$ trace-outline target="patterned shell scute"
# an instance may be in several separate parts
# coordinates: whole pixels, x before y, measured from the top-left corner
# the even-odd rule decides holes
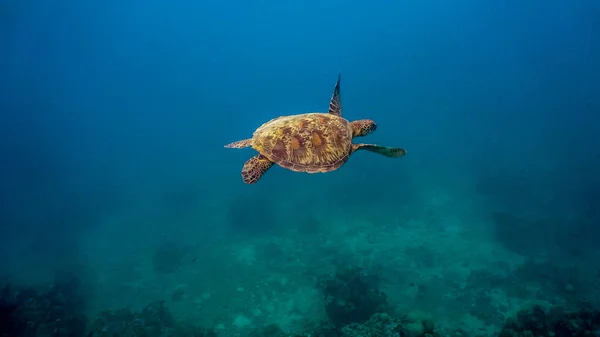
[[[337,169],[346,162],[351,152],[352,132],[350,123],[344,118],[325,113],[309,113],[304,114],[280,117],[270,120],[256,130],[253,137],[253,147],[270,160],[285,168],[302,172],[327,172]]]

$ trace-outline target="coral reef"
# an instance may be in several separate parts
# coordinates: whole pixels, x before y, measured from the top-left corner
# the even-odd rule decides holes
[[[48,289],[40,291],[28,288],[22,289],[5,286],[0,290],[0,336],[84,336],[86,329],[86,319],[82,312],[81,299],[66,291],[66,285],[56,284]]]
[[[341,331],[341,337],[357,337],[362,336],[385,337],[433,337],[440,336],[435,332],[434,323],[425,317],[420,317],[416,315],[404,316],[399,319],[395,319],[384,313],[379,313],[372,316],[368,321],[363,324],[358,324],[354,323],[344,327]]]
[[[29,337],[60,336],[77,337],[81,336],[92,337],[108,336],[113,337],[127,336],[152,337],[166,336],[175,337],[217,337],[213,331],[179,322],[175,320],[162,301],[151,303],[139,312],[133,312],[128,309],[101,312],[91,323],[87,325],[88,319],[83,313],[84,298],[67,289],[72,289],[75,283],[57,283],[46,290],[41,290],[33,288],[20,288],[5,286],[0,290],[0,336],[7,337]]]
[[[168,336],[173,337],[218,337],[215,331],[178,321],[171,313],[163,301],[155,301],[138,311],[127,309],[102,311],[91,320],[84,316],[86,301],[77,278],[62,275],[56,279],[55,284],[46,289],[20,288],[5,286],[0,289],[0,337],[26,336],[119,337],[123,336],[154,337]],[[358,268],[342,268],[332,278],[324,279],[320,284],[327,299],[325,306],[329,321],[310,323],[303,332],[291,334],[272,324],[254,330],[245,336],[252,337],[410,337],[473,336],[464,331],[447,331],[436,326],[431,318],[425,313],[413,311],[403,315],[395,315],[382,292]],[[587,305],[580,305],[579,309],[556,307],[545,309],[539,306],[519,311],[517,315],[505,320],[498,337],[540,337],[545,336],[593,337],[600,336],[600,312]],[[477,280],[486,275],[474,274]]]
[[[217,337],[214,331],[178,322],[173,317],[162,301],[157,301],[148,305],[139,312],[133,312],[128,309],[123,309],[116,311],[105,311],[100,313],[91,325],[86,336],[89,337],[97,337],[106,336],[119,337],[123,336],[158,337],[164,336],[179,337]]]
[[[250,333],[248,337],[285,337],[287,336],[277,325],[271,324],[262,328],[256,329]]]
[[[388,309],[388,305],[386,295],[375,287],[374,284],[367,283],[366,279],[359,268],[341,268],[333,278],[324,280],[321,282],[325,294],[326,304],[326,312],[332,324],[336,326],[342,326],[351,323],[361,323],[366,321],[374,314],[378,312],[384,312]]]
[[[549,311],[546,311],[538,305],[529,310],[523,310],[518,313],[516,317],[508,319],[498,337],[537,337],[548,336],[593,337],[600,336],[600,312],[588,308],[584,308],[576,311],[566,311],[560,308],[555,308]]]

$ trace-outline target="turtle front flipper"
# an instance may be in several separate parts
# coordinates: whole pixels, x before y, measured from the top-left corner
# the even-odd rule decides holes
[[[252,184],[257,182],[262,176],[274,163],[261,154],[259,154],[246,161],[243,167],[242,172],[242,176],[244,183],[248,184]]]
[[[384,156],[392,158],[396,158],[404,156],[408,152],[402,148],[393,147],[389,147],[372,144],[353,144],[352,148],[352,152],[359,150],[366,150],[372,152],[377,153]]]
[[[341,99],[340,90],[340,79],[341,75],[338,75],[338,77],[334,90],[333,94],[330,101],[328,113],[331,114],[342,117],[342,113]]]
[[[252,139],[250,138],[251,139],[247,139],[234,142],[228,144],[223,147],[227,148],[241,148],[250,147],[252,144]]]

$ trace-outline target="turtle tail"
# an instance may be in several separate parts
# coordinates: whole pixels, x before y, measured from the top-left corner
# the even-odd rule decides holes
[[[241,148],[250,147],[252,144],[252,139],[244,139],[246,140],[241,140],[234,142],[228,144],[223,147],[227,148]]]

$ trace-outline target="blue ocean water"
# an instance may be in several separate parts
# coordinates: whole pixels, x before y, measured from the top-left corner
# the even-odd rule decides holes
[[[339,335],[346,323],[363,323],[373,312],[384,311],[392,317],[430,317],[439,332],[496,335],[510,316],[535,304],[575,308],[600,306],[600,177],[600,4],[594,1],[340,1],[107,1],[97,2],[4,0],[0,2],[0,211],[0,284],[38,289],[61,283],[75,302],[87,330],[109,331],[94,320],[103,310],[137,310],[161,300],[175,319],[215,329],[219,336],[244,336],[271,323],[286,333],[300,333],[309,325],[325,321]],[[365,151],[355,153],[341,169],[324,174],[295,173],[275,165],[253,186],[241,182],[242,163],[257,153],[252,149],[224,149],[224,144],[249,137],[263,123],[277,116],[326,111],[339,73],[343,114],[349,121],[367,118],[377,121],[377,132],[356,141],[407,148],[408,155],[395,160]],[[386,310],[353,303],[369,315],[336,314],[334,303],[351,301],[332,289],[331,278],[343,280],[347,268],[358,268],[364,283],[385,294]]]

